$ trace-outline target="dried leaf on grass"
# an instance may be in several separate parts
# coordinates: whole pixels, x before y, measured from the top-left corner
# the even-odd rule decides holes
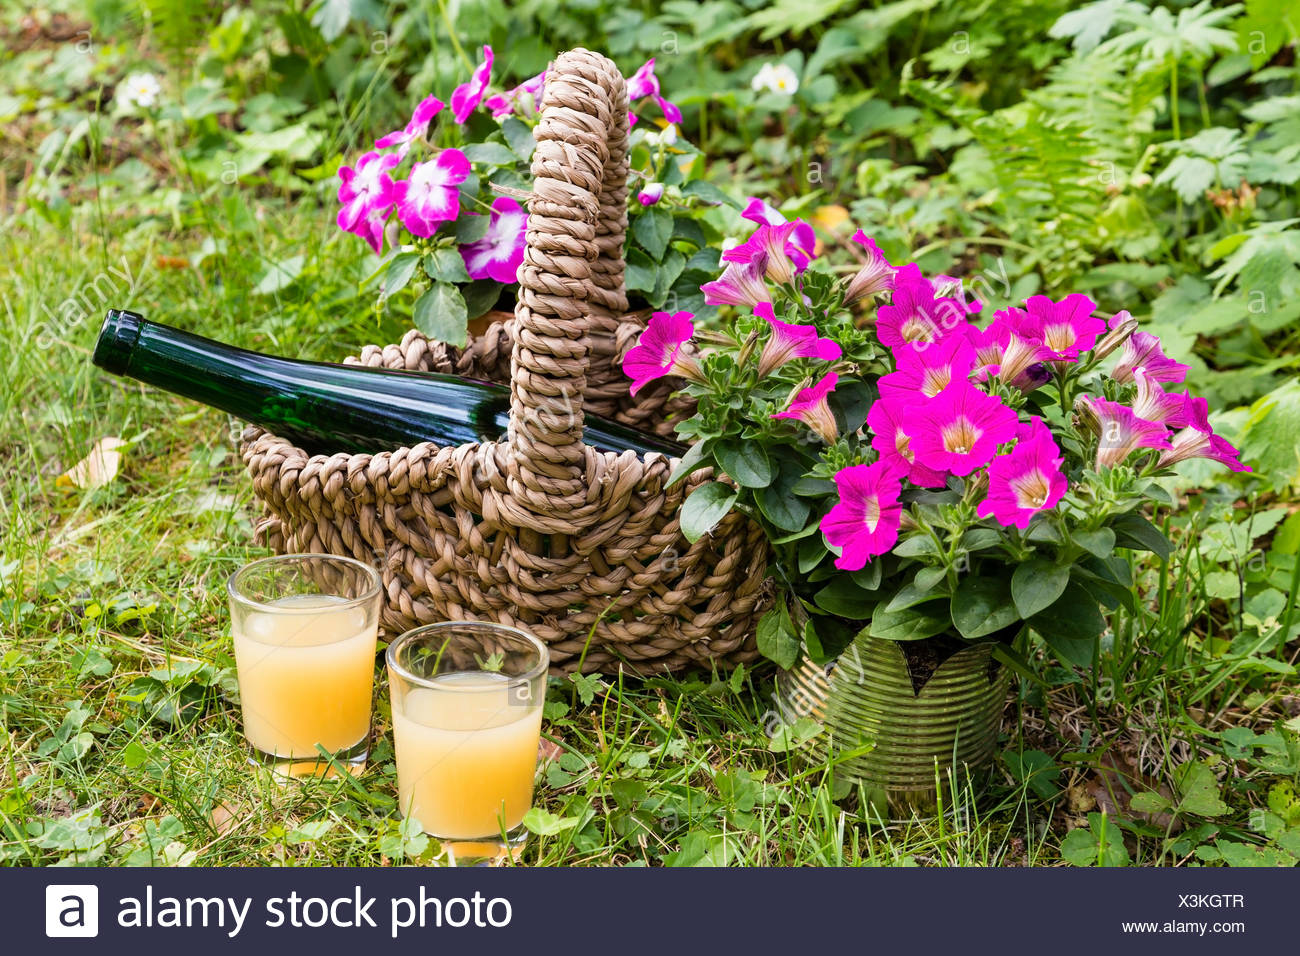
[[[239,812],[224,801],[213,806],[209,816],[210,823],[218,834],[225,835],[235,828],[239,822]]]
[[[555,743],[545,738],[541,738],[539,742],[538,751],[538,756],[539,762],[544,762],[557,760],[562,752],[562,748]]]
[[[1177,802],[1172,790],[1166,783],[1143,774],[1138,768],[1134,758],[1113,747],[1101,755],[1100,764],[1089,773],[1086,788],[1098,807],[1112,817],[1149,823],[1162,829],[1172,828],[1173,833],[1182,827],[1167,810]]]
[[[121,449],[130,444],[115,435],[98,439],[87,456],[56,479],[56,486],[63,488],[78,488],[84,490],[99,488],[113,481],[120,469],[122,460]]]

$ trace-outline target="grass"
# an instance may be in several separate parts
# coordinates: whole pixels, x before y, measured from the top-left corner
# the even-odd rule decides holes
[[[235,236],[226,255],[195,268],[160,268],[199,247],[201,234],[142,229],[123,233],[75,218],[70,232],[46,226],[11,228],[0,242],[4,261],[21,265],[3,278],[0,527],[0,709],[5,731],[0,793],[0,859],[8,863],[380,864],[439,860],[440,847],[400,824],[386,695],[378,694],[374,759],[361,779],[281,785],[247,766],[240,732],[223,585],[234,568],[263,552],[251,542],[255,505],[236,453],[234,423],[214,412],[92,370],[89,354],[102,310],[50,327],[64,297],[97,281],[102,265],[126,262],[143,278],[134,291],[115,287],[102,305],[126,306],[225,341],[289,355],[335,358],[366,340],[393,340],[398,328],[350,318],[360,309],[355,275],[331,256],[329,218],[304,202],[292,212],[266,212],[253,227],[211,222]],[[1299,851],[1300,814],[1294,796],[1300,760],[1289,682],[1296,651],[1272,631],[1241,646],[1243,617],[1207,594],[1207,576],[1255,553],[1251,537],[1239,556],[1206,555],[1203,534],[1215,518],[1207,507],[1181,535],[1187,548],[1167,566],[1135,565],[1138,587],[1154,604],[1115,616],[1113,638],[1098,662],[1096,682],[1039,661],[1044,678],[1022,681],[1008,712],[992,788],[978,801],[961,787],[950,814],[898,824],[874,819],[829,769],[773,750],[761,724],[771,683],[770,669],[668,679],[551,680],[544,730],[556,756],[542,769],[537,804],[545,810],[524,859],[534,864],[1019,865],[1088,862],[1089,841],[1119,818],[1135,864],[1257,859]],[[104,435],[129,441],[121,474],[104,488],[83,493],[56,480]],[[308,279],[279,294],[252,294],[269,263],[304,253]],[[1292,578],[1295,558],[1280,554],[1261,574]],[[1130,790],[1150,795],[1131,806]]]

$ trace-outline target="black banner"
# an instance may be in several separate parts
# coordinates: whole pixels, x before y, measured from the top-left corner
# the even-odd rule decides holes
[[[321,955],[380,945],[386,951],[431,951],[430,946],[469,946],[474,953],[518,953],[536,945],[543,951],[663,952],[667,946],[771,953],[787,947],[875,951],[879,946],[931,954],[975,947],[975,952],[1149,952],[1226,951],[1243,944],[1294,947],[1300,870],[1048,869],[667,870],[393,869],[231,869],[11,869],[0,871],[0,903],[6,952],[94,952],[96,943],[108,943],[112,953],[176,948],[187,955],[213,952],[267,953],[301,945]]]

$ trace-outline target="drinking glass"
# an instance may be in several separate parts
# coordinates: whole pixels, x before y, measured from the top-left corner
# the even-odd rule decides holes
[[[376,569],[351,558],[320,554],[274,556],[245,565],[227,581],[244,730],[254,760],[289,776],[330,775],[340,766],[357,775],[368,758],[378,622],[382,599],[381,576]]]
[[[521,630],[489,622],[448,622],[419,627],[404,634],[387,649],[401,813],[448,847],[457,863],[494,863],[519,856],[526,834],[522,821],[532,802],[549,655],[543,642]]]

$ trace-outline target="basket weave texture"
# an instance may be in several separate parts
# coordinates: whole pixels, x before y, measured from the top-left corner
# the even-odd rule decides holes
[[[681,407],[664,382],[630,396],[618,362],[644,327],[644,315],[628,314],[622,253],[626,231],[628,108],[624,78],[607,58],[578,48],[560,56],[548,72],[536,140],[526,246],[514,316],[456,350],[410,331],[399,345],[368,346],[354,362],[397,369],[449,372],[511,385],[510,427],[505,440],[442,448],[430,442],[378,454],[314,456],[256,427],[245,430],[240,449],[266,514],[257,527],[262,540],[281,553],[329,552],[380,562],[387,599],[380,623],[390,637],[418,624],[442,620],[491,620],[523,627],[548,643],[557,670],[612,671],[625,664],[638,674],[754,660],[754,625],[763,603],[767,548],[761,530],[738,513],[729,514],[711,534],[690,545],[680,533],[677,511],[687,493],[711,477],[704,471],[666,488],[673,461],[659,454],[600,453],[582,442],[583,409],[664,433]]]

